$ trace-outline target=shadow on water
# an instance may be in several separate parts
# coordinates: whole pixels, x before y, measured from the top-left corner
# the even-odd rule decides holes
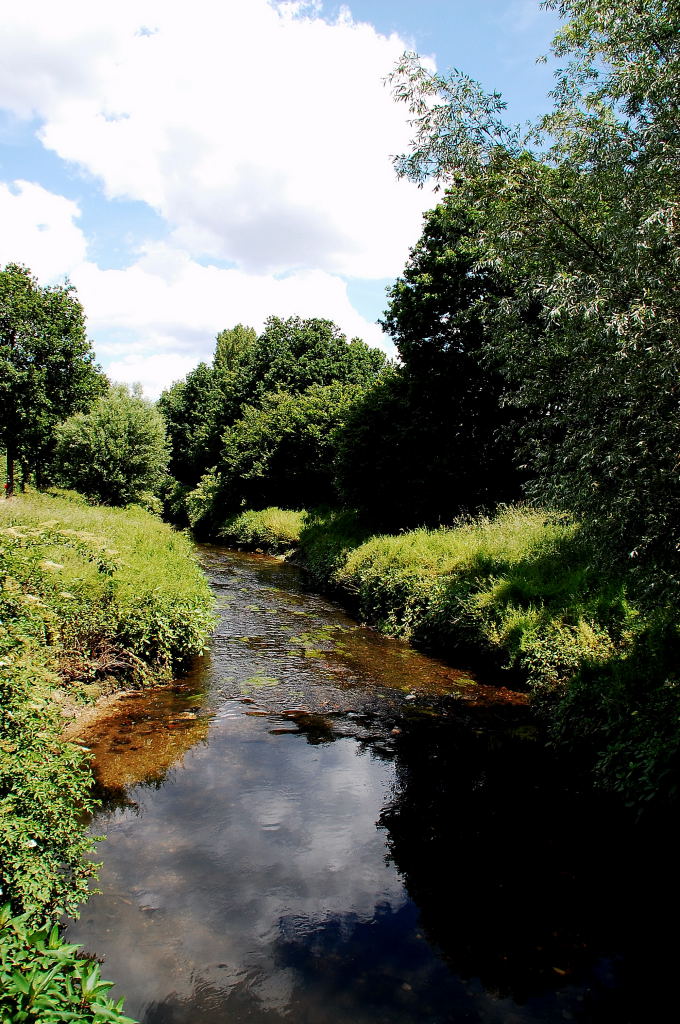
[[[325,599],[307,593],[297,571],[276,561],[204,548],[203,556],[221,605],[214,650],[176,687],[137,698],[97,725],[87,739],[106,801],[92,828],[106,834],[101,889],[69,929],[69,938],[105,956],[104,974],[118,982],[129,1012],[148,1024],[267,1024],[295,1019],[296,1024],[414,1024],[420,1022],[635,1024],[674,1017],[673,960],[677,947],[658,930],[659,907],[674,921],[674,847],[662,836],[641,835],[583,792],[539,743],[522,697],[505,691],[493,702],[493,687],[361,628]]]

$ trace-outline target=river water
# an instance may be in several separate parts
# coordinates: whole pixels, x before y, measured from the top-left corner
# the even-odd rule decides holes
[[[415,1022],[521,1023],[652,1021],[650,987],[658,990],[659,960],[649,926],[658,892],[652,879],[639,883],[645,851],[623,839],[616,821],[555,764],[538,740],[522,695],[488,685],[358,625],[334,604],[308,591],[298,569],[274,559],[206,547],[198,552],[215,591],[219,618],[211,651],[177,685],[128,699],[81,737],[91,751],[103,803],[90,828],[102,836],[99,888],[67,935],[104,959],[103,973],[126,998],[126,1012],[147,1024],[411,1024]]]

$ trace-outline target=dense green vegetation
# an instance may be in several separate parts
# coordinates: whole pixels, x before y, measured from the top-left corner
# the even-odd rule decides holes
[[[164,421],[158,410],[137,391],[132,392],[125,386],[117,385],[96,400],[88,411],[77,413],[56,428],[55,474],[61,484],[74,489],[96,502],[122,506],[133,503],[153,505],[154,496],[160,491],[165,481],[169,452]]]
[[[231,544],[272,553],[291,551],[298,546],[303,528],[308,517],[307,512],[303,510],[289,510],[276,507],[269,507],[261,510],[246,510],[226,520],[220,531],[219,538]]]
[[[526,132],[503,122],[503,101],[460,73],[433,76],[410,54],[392,76],[396,97],[409,105],[415,128],[412,151],[397,160],[398,171],[420,182],[433,174],[469,212],[482,258],[479,264],[491,268],[509,285],[500,302],[481,299],[476,306],[487,331],[486,355],[506,380],[504,401],[518,410],[520,453],[529,473],[529,493],[544,503],[570,510],[580,519],[605,567],[615,561],[636,573],[637,585],[676,594],[680,584],[677,439],[680,425],[676,389],[679,366],[677,290],[674,286],[678,260],[680,13],[677,3],[659,0],[637,5],[599,0],[547,0],[567,20],[554,41],[554,54],[565,62],[556,79],[552,111]]]
[[[218,334],[212,366],[202,363],[182,381],[176,383],[161,396],[159,406],[165,417],[172,450],[170,469],[179,484],[186,488],[194,488],[206,472],[214,471],[219,476],[223,474],[224,432],[242,420],[244,433],[252,430],[252,410],[272,405],[277,393],[301,397],[309,388],[336,385],[363,387],[379,375],[386,363],[384,354],[356,339],[348,341],[335,325],[328,320],[269,317],[261,336],[240,325]],[[240,431],[236,429],[229,436],[237,446]],[[231,473],[230,465],[224,465],[227,478]],[[262,445],[267,442],[262,433]]]
[[[396,345],[402,363],[358,400],[338,441],[336,464],[337,487],[345,503],[360,510],[373,524],[384,529],[451,521],[454,516],[518,498],[522,474],[514,462],[515,432],[511,417],[502,403],[504,384],[499,373],[490,366],[485,347],[489,337],[481,313],[482,306],[498,302],[511,286],[495,270],[480,264],[484,254],[475,238],[475,219],[451,192],[424,220],[422,236],[412,252],[403,275],[388,291],[388,305],[382,323]]]
[[[89,764],[78,747],[60,741],[64,708],[72,710],[99,693],[124,685],[138,685],[165,679],[203,647],[211,629],[211,604],[207,585],[193,558],[188,540],[139,507],[122,510],[89,507],[79,496],[56,492],[52,496],[31,494],[0,504],[0,694],[4,713],[0,722],[0,874],[3,902],[9,902],[0,934],[4,994],[0,999],[3,1020],[118,1020],[91,965],[79,960],[48,931],[64,912],[75,913],[95,869],[83,856],[91,848],[81,823],[82,811],[91,807]]]
[[[167,390],[155,409],[137,393],[109,383],[94,365],[82,309],[71,286],[41,288],[27,269],[13,264],[0,271],[0,441],[7,453],[7,495],[12,496],[17,462],[23,485],[68,484],[88,497],[30,494],[2,505],[0,528],[0,811],[2,898],[9,905],[0,918],[0,1020],[121,1020],[96,972],[61,943],[51,924],[84,897],[92,871],[78,815],[89,807],[90,775],[77,748],[59,741],[61,711],[110,687],[165,678],[203,645],[211,620],[207,592],[184,539],[138,505],[160,510],[198,535],[269,550],[296,549],[317,585],[332,588],[379,628],[447,654],[480,656],[528,684],[552,742],[571,751],[597,782],[639,811],[677,801],[680,746],[678,661],[680,566],[678,261],[680,10],[668,0],[546,0],[564,19],[553,50],[561,61],[549,114],[526,131],[505,123],[503,101],[460,73],[433,74],[407,54],[391,76],[394,94],[413,113],[414,145],[396,161],[397,172],[419,182],[434,175],[443,190],[400,277],[389,290],[382,323],[396,345],[396,364],[326,320],[270,317],[261,333],[240,324],[219,333],[213,358]]]

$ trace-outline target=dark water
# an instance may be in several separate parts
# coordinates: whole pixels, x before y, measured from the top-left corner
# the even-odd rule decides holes
[[[132,699],[83,738],[92,751],[105,804],[91,827],[108,838],[100,848],[102,894],[92,898],[68,936],[104,958],[103,972],[126,997],[126,1011],[147,1024],[275,1024],[361,1024],[365,1022],[613,1022],[665,1020],[654,1008],[674,1006],[672,947],[658,938],[661,917],[676,922],[663,863],[671,852],[641,839],[581,793],[542,750],[521,696],[483,686],[473,678],[361,628],[328,601],[307,593],[296,569],[275,560],[205,548],[200,554],[216,590],[220,619],[211,653],[176,687]]]

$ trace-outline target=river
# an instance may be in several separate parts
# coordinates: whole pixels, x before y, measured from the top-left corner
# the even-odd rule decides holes
[[[631,843],[618,819],[560,767],[539,742],[522,694],[491,686],[355,623],[333,602],[308,592],[299,569],[275,559],[204,546],[198,552],[216,594],[219,619],[210,653],[171,688],[137,694],[95,724],[81,738],[92,754],[103,804],[89,827],[107,840],[98,848],[101,890],[68,927],[68,938],[104,958],[102,972],[126,998],[126,1012],[147,1024],[405,1024],[447,1022],[510,1024],[646,1021],[658,983],[659,954],[649,927],[659,879],[640,880],[647,846]]]

